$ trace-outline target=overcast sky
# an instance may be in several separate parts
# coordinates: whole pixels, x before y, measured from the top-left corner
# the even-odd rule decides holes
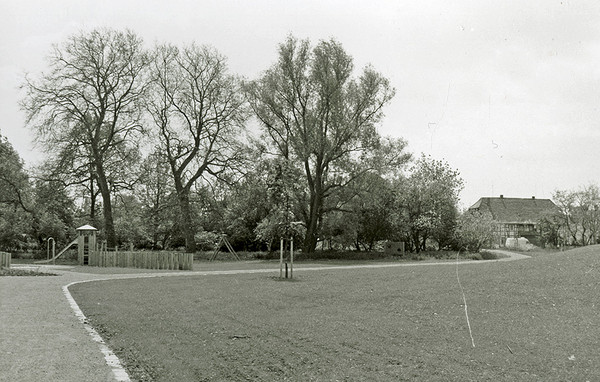
[[[41,158],[24,123],[24,116],[17,104],[22,95],[18,88],[25,73],[38,74],[46,68],[45,58],[53,43],[61,43],[72,33],[97,27],[130,28],[141,36],[150,46],[155,42],[210,44],[228,57],[230,70],[251,79],[275,62],[277,46],[290,34],[316,42],[321,39],[336,38],[354,58],[357,70],[369,64],[389,78],[398,93],[385,110],[386,116],[379,129],[382,134],[406,138],[410,151],[418,155],[422,152],[444,160],[460,171],[466,185],[461,195],[462,205],[467,207],[483,196],[532,197],[549,198],[556,189],[574,189],[600,181],[600,2],[596,1],[386,1],[280,1],[276,0],[246,1],[57,0],[49,1],[0,0],[0,133],[7,137],[29,166]]]

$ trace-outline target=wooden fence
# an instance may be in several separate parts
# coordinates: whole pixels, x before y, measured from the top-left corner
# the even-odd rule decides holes
[[[137,252],[131,251],[116,252],[101,250],[90,252],[88,263],[89,266],[110,267],[122,267],[152,269],[179,270],[193,270],[193,253],[148,252],[141,251]]]
[[[0,252],[0,268],[4,267],[9,268],[10,268],[11,264],[11,255],[10,253]]]

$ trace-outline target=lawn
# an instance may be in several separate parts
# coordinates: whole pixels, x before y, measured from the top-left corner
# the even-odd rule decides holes
[[[267,274],[204,276],[125,280],[80,284],[70,288],[85,314],[123,361],[133,378],[138,380],[181,381],[247,380],[254,381],[367,381],[415,380],[426,381],[591,381],[600,379],[598,307],[600,300],[600,247],[596,246],[517,261],[460,265],[458,269],[465,293],[475,346],[471,344],[463,303],[454,265],[368,269],[296,271],[296,281],[281,281]]]

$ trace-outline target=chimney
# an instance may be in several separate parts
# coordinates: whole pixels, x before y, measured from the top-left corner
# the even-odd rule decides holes
[[[503,197],[504,199],[504,195],[500,195],[501,200]]]

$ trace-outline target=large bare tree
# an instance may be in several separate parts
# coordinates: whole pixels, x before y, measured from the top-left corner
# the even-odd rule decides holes
[[[180,212],[180,225],[185,238],[187,252],[196,252],[195,234],[197,229],[190,198],[194,188],[201,179],[208,180],[218,178],[231,169],[240,158],[239,134],[246,117],[243,96],[237,79],[228,73],[225,58],[214,49],[210,47],[193,44],[181,49],[172,45],[157,46],[152,67],[153,90],[148,105],[148,109],[153,118],[160,144],[160,150],[168,162],[177,195]]]
[[[136,135],[141,132],[141,105],[147,85],[144,73],[148,65],[148,54],[143,50],[142,40],[131,31],[119,31],[108,29],[99,29],[72,35],[63,44],[55,46],[48,58],[49,71],[34,79],[26,78],[24,86],[27,92],[21,104],[27,115],[27,122],[35,130],[38,139],[64,170],[83,182],[91,180],[97,183],[102,199],[104,231],[109,246],[116,246],[116,240],[111,199],[111,195],[120,184],[125,181],[123,172],[137,156],[137,144]]]
[[[290,36],[279,48],[279,60],[257,80],[248,84],[247,93],[254,112],[264,128],[266,143],[273,149],[273,153],[297,165],[304,173],[304,185],[307,191],[307,198],[303,202],[303,219],[306,226],[306,235],[302,250],[313,253],[319,239],[319,232],[323,217],[327,211],[326,200],[370,168],[364,159],[381,143],[375,127],[381,118],[383,106],[389,102],[395,93],[386,78],[367,66],[357,78],[353,77],[353,61],[340,44],[334,40],[321,42],[312,48],[308,40],[302,41]]]

